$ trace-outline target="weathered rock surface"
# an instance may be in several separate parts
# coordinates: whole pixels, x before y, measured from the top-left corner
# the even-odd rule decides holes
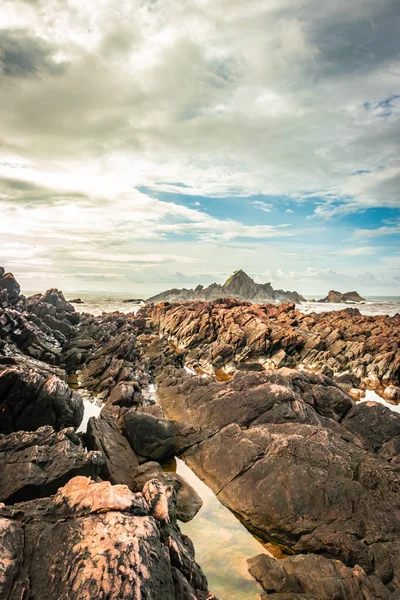
[[[146,324],[144,319],[136,319],[134,315],[126,315],[119,313],[111,313],[96,318],[90,315],[81,315],[81,322],[78,334],[71,340],[67,349],[63,356],[62,364],[70,374],[78,371],[78,386],[89,391],[98,398],[108,403],[128,407],[141,404],[145,402],[142,390],[147,388],[150,381],[147,365],[147,360],[141,354],[141,348],[136,337],[141,334]]]
[[[176,498],[176,515],[179,520],[183,522],[187,522],[193,519],[203,505],[203,501],[194,489],[186,480],[185,478],[178,474],[173,472],[165,472],[159,463],[151,461],[139,466],[136,472],[134,483],[134,489],[141,492],[145,484],[152,479],[157,479],[165,486],[170,486],[175,490]]]
[[[150,414],[130,410],[124,415],[123,422],[123,431],[132,448],[136,453],[145,458],[158,461],[165,460],[174,456],[176,452],[175,438],[173,425],[167,419],[160,419]]]
[[[173,498],[163,486],[157,488],[158,497],[154,499],[154,488],[148,487],[145,494],[134,494],[125,486],[111,486],[109,482],[95,483],[84,477],[75,477],[53,497],[0,508],[0,536],[3,541],[0,562],[0,597],[5,600],[19,600],[23,597],[53,600],[104,600],[112,598],[124,600],[171,600],[213,598],[212,594],[208,595],[206,579],[194,559],[193,547],[181,533],[168,512],[158,517],[154,508],[160,502],[173,502]],[[186,597],[181,594],[182,586],[187,592]]]
[[[182,370],[174,370],[158,376],[158,393],[168,417],[212,430],[210,435],[185,452],[185,458],[189,465],[213,490],[221,501],[238,515],[248,528],[267,540],[273,539],[290,552],[323,554],[328,558],[337,559],[350,568],[359,565],[369,577],[376,577],[390,593],[400,587],[400,495],[399,464],[395,462],[400,431],[400,418],[387,419],[375,402],[357,406],[330,378],[284,368],[277,372],[237,372],[229,382],[219,383],[210,378],[192,376]],[[367,427],[369,410],[371,414],[371,428]],[[379,428],[375,427],[380,418],[385,423]],[[379,448],[386,452],[385,457],[376,453]]]
[[[78,427],[83,417],[83,404],[81,396],[70,389],[66,383],[55,374],[50,374],[47,366],[37,362],[23,361],[21,362],[11,358],[0,358],[0,433],[10,433],[17,430],[32,431],[43,425],[51,425],[54,429],[59,430],[65,427]]]
[[[295,600],[303,598],[319,600],[333,599],[338,600],[368,600],[389,599],[392,595],[380,582],[372,578],[368,578],[365,572],[358,565],[352,568],[346,567],[341,561],[331,560],[319,555],[300,555],[289,557],[279,561],[265,553],[249,559],[249,571],[259,582],[267,593],[266,597],[271,597],[281,600],[291,597]]]
[[[18,301],[20,293],[20,287],[18,283],[14,277],[12,273],[6,273],[4,268],[0,266],[0,291],[5,291],[7,295],[7,300],[10,304],[14,304]],[[6,298],[4,295],[4,301]]]
[[[359,293],[354,291],[343,293],[334,290],[330,290],[328,294],[325,298],[318,300],[319,303],[350,303],[361,302],[365,301],[365,298],[361,297]]]
[[[113,484],[122,484],[126,485],[131,489],[135,489],[135,477],[139,463],[135,454],[126,438],[122,435],[114,419],[106,413],[99,418],[91,417],[88,422],[87,432],[85,437],[88,449],[96,450],[102,453],[104,460],[104,464],[101,470],[100,474],[103,479],[108,480]]]
[[[34,432],[18,431],[8,435],[0,435],[0,502],[11,503],[46,496],[53,494],[70,479],[77,475],[83,475],[95,477],[99,475],[102,464],[102,455],[98,452],[87,452],[83,447],[79,437],[71,427],[56,433],[51,426],[44,426]]]
[[[262,284],[258,284],[242,270],[237,270],[226,281],[223,285],[214,283],[205,288],[200,285],[193,289],[171,289],[149,298],[147,302],[169,302],[193,300],[203,300],[210,301],[220,298],[230,298],[234,297],[244,300],[249,300],[255,302],[278,302],[289,301],[297,303],[301,303],[304,299],[299,293],[281,290],[274,290],[270,283]]]
[[[349,309],[318,314],[303,314],[296,310],[293,304],[271,305],[256,305],[232,299],[225,299],[220,301],[148,305],[139,311],[138,316],[147,318],[148,323],[159,335],[164,336],[186,353],[186,364],[196,370],[202,369],[209,373],[217,373],[222,368],[229,374],[250,363],[259,362],[268,367],[294,366],[300,363],[315,371],[327,369],[336,374],[348,371],[370,385],[400,385],[400,316],[370,316],[349,314]]]

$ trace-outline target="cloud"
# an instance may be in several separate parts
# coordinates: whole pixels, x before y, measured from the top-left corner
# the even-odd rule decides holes
[[[376,117],[374,109],[398,94],[399,40],[395,1],[355,0],[350,5],[342,0],[330,5],[313,0],[260,3],[252,1],[244,10],[239,0],[153,3],[135,1],[116,7],[114,0],[63,3],[53,0],[43,0],[39,3],[5,2],[3,21],[8,73],[25,77],[18,88],[2,87],[0,100],[4,113],[2,135],[6,152],[33,161],[39,171],[51,161],[53,170],[95,180],[99,191],[105,177],[118,182],[125,192],[140,185],[211,196],[264,194],[289,196],[299,200],[312,193],[320,195],[328,206],[317,209],[317,215],[329,217],[375,206],[398,206],[399,114],[394,110],[389,122]],[[365,171],[372,176],[350,176]]]
[[[372,229],[359,229],[353,232],[353,239],[363,239],[367,238],[371,239],[374,238],[387,236],[400,234],[400,220]]]
[[[380,248],[369,246],[362,247],[351,247],[343,248],[331,252],[332,255],[347,256],[347,257],[366,256],[370,256],[375,254]]]
[[[373,242],[362,241],[360,249],[347,248],[348,241],[304,227],[305,204],[313,219],[336,219],[357,212],[361,220],[354,239],[367,240],[398,233],[395,225],[380,223],[372,230],[362,223],[363,212],[380,206],[394,211],[400,207],[400,109],[399,96],[400,50],[396,0],[338,0],[332,4],[313,0],[248,0],[245,9],[239,0],[167,2],[96,0],[5,0],[2,5],[0,52],[2,128],[0,142],[0,200],[2,248],[16,250],[14,263],[20,270],[24,260],[15,243],[23,243],[34,274],[63,277],[73,286],[74,277],[100,272],[87,252],[106,258],[120,277],[112,280],[122,288],[132,270],[136,277],[172,276],[178,269],[185,278],[204,260],[218,273],[242,266],[259,272],[265,257],[275,256],[276,268],[310,282],[307,267],[323,270],[339,263],[356,272],[364,257],[371,257],[371,272],[390,271],[380,252],[372,253]],[[180,201],[162,202],[164,192],[181,196]],[[293,212],[291,228],[281,220],[281,214]],[[211,201],[197,203],[200,196],[217,199],[214,211]],[[236,213],[223,200],[234,196]],[[137,192],[150,189],[155,198]],[[298,270],[289,265],[295,259]]]
[[[0,29],[0,75],[5,77],[17,78],[44,75],[60,75],[65,72],[68,63],[56,59],[56,48],[46,41],[38,37],[31,36],[28,29]]]
[[[258,209],[264,212],[271,212],[273,205],[272,203],[268,203],[261,201],[252,201],[251,204],[253,206],[257,209]]]

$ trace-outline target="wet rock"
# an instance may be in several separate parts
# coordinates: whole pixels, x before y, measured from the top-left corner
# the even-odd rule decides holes
[[[103,600],[111,597],[138,600],[175,600],[180,597],[182,586],[194,599],[199,600],[207,595],[207,582],[185,543],[185,538],[176,527],[150,514],[149,504],[142,494],[134,494],[125,486],[111,486],[109,482],[95,483],[84,477],[75,477],[53,497],[0,508],[0,536],[5,530],[8,542],[0,547],[0,564],[6,564],[7,568],[0,576],[4,600],[16,600],[26,596],[54,600],[88,600],[92,598]],[[152,507],[154,503],[150,493],[148,500]],[[180,585],[174,583],[179,577]]]
[[[50,375],[47,365],[42,365],[38,360],[34,363],[27,361],[16,361],[8,358],[0,359],[0,408],[1,414],[0,433],[9,433],[19,430],[32,431],[43,425],[51,425],[54,429],[59,430],[65,427],[79,427],[83,417],[83,401],[79,394],[71,390],[66,383],[55,374]]]
[[[85,437],[88,449],[100,451],[104,459],[104,464],[101,470],[100,474],[102,478],[108,480],[113,484],[125,484],[131,489],[135,489],[134,486],[136,474],[139,463],[135,454],[127,440],[121,433],[116,422],[111,416],[106,414],[99,418],[91,417],[88,422],[87,432]]]
[[[7,435],[0,435],[0,502],[11,503],[52,495],[71,478],[78,474],[96,477],[99,473],[102,465],[102,456],[97,452],[87,452],[83,448],[79,437],[71,427],[56,433],[51,426],[44,426],[33,432],[20,431]]]
[[[172,424],[167,419],[159,419],[153,415],[137,412],[131,409],[124,415],[123,422],[123,431],[131,446],[135,453],[148,459],[157,460],[164,460],[174,456],[176,451],[174,431]]]

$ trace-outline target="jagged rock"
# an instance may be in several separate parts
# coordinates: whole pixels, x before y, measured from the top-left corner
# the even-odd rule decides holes
[[[279,561],[272,557],[265,554],[261,554],[248,560],[250,573],[254,576],[267,593],[265,597],[272,597],[280,600],[291,597],[295,600],[300,600],[304,598],[319,600],[326,600],[335,598],[335,600],[388,600],[391,596],[390,592],[378,581],[373,578],[368,578],[365,572],[357,565],[353,568],[348,568],[341,562],[313,554],[292,556]]]
[[[109,482],[95,483],[84,477],[75,477],[53,497],[0,508],[0,536],[7,541],[0,547],[0,565],[6,565],[0,572],[0,595],[3,600],[17,600],[23,597],[44,598],[51,600],[105,600],[110,598],[140,600],[177,600],[182,598],[180,590],[184,587],[191,595],[186,597],[198,600],[207,596],[207,582],[194,558],[193,550],[175,525],[157,517],[150,507],[157,503],[150,488],[146,500],[142,494],[134,494],[125,486],[111,486]],[[178,570],[180,585],[176,585],[177,575]]]
[[[121,433],[114,419],[110,415],[104,414],[99,418],[91,417],[88,422],[86,437],[87,447],[92,450],[96,450],[102,453],[104,460],[104,465],[100,473],[102,478],[108,480],[113,484],[125,484],[131,489],[135,489],[135,479],[137,468],[139,464],[136,456],[127,440]]]
[[[97,452],[87,452],[83,448],[79,437],[71,427],[56,433],[51,426],[44,426],[33,432],[20,431],[7,435],[0,435],[0,502],[11,503],[52,495],[71,478],[77,475],[98,476],[102,463],[102,455]]]
[[[69,388],[67,384],[56,375],[49,374],[48,366],[39,362],[19,361],[2,357],[0,361],[0,433],[9,433],[22,429],[29,431],[35,430],[43,425],[51,425],[54,429],[59,430],[65,427],[79,427],[83,417],[83,402],[81,396]]]
[[[7,303],[14,304],[18,301],[20,293],[20,287],[13,274],[11,273],[6,273],[4,268],[0,266],[0,290],[5,290],[7,293]]]
[[[220,298],[228,298],[233,297],[256,302],[281,302],[288,301],[300,303],[306,300],[296,292],[280,290],[274,290],[270,283],[262,284],[258,284],[242,270],[237,270],[226,281],[223,285],[214,283],[207,287],[198,286],[194,289],[171,289],[149,298],[146,302],[172,302],[184,300],[204,300],[208,301]]]
[[[167,419],[160,419],[152,415],[135,411],[131,409],[124,415],[123,422],[123,431],[131,446],[135,453],[148,459],[157,460],[164,460],[174,456],[176,449],[174,431],[172,424]]]
[[[362,302],[366,300],[360,296],[358,292],[354,291],[343,293],[334,290],[330,290],[327,296],[323,299],[318,300],[319,303],[339,303],[358,302]]]
[[[368,384],[400,385],[400,318],[385,315],[371,316],[349,314],[348,309],[318,314],[305,315],[296,310],[293,304],[287,303],[278,306],[269,304],[258,305],[226,298],[218,301],[147,305],[139,311],[138,316],[147,319],[148,328],[179,345],[179,354],[175,351],[175,357],[184,356],[187,365],[194,365],[211,373],[226,366],[231,373],[243,364],[258,362],[271,366],[293,366],[301,364],[314,371],[322,371],[337,376],[345,371]],[[165,365],[164,357],[159,354],[151,358],[155,363],[159,359]],[[172,350],[164,345],[165,352]]]

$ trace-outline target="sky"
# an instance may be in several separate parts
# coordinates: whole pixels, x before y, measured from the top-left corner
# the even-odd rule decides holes
[[[98,291],[152,294],[167,288],[223,282],[233,270],[242,268],[257,281],[306,294],[325,294],[329,289],[356,290],[365,295],[400,295],[400,0],[245,0],[2,0],[0,38],[0,265],[13,272],[26,291],[58,287],[67,291]]]

